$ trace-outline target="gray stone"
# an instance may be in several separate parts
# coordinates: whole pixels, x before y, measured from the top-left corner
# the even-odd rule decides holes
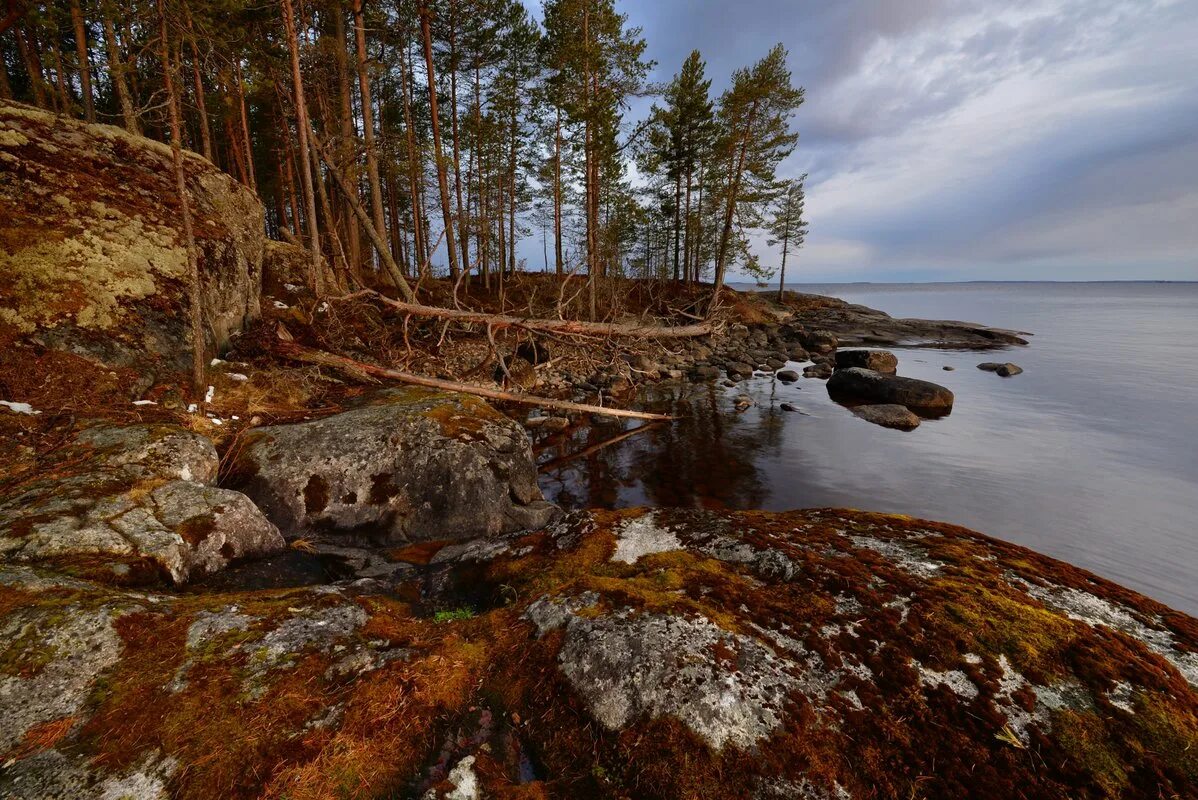
[[[896,374],[898,361],[894,354],[885,350],[838,350],[835,355],[835,365],[837,369],[856,367],[864,368],[887,374]]]
[[[269,554],[286,547],[281,534],[247,497],[235,491],[204,485],[216,477],[219,462],[215,449],[205,437],[170,425],[101,426],[82,430],[64,450],[65,474],[32,482],[0,502],[0,559],[23,562],[87,562],[92,570],[107,568],[111,577],[128,582],[155,580],[161,572],[177,585],[223,568],[232,560]]]
[[[837,369],[828,382],[827,389],[834,399],[858,400],[876,404],[899,404],[926,414],[946,414],[951,411],[955,395],[946,388],[928,381],[882,374],[876,371],[859,368]]]
[[[902,430],[912,430],[918,427],[920,423],[920,418],[905,406],[894,404],[883,404],[879,405],[867,405],[854,407],[852,410],[855,415],[871,423],[884,427]]]
[[[778,372],[776,374],[777,379],[786,383],[791,383],[796,381],[800,378],[799,373],[794,370],[785,369]]]
[[[833,368],[828,364],[814,364],[804,368],[803,373],[803,377],[808,378],[823,379],[827,379],[831,377],[833,373]]]
[[[729,744],[747,750],[782,725],[787,696],[800,685],[783,660],[757,639],[727,632],[704,617],[691,618],[624,610],[591,619],[570,613],[542,614],[533,609],[553,600],[539,600],[527,612],[532,621],[548,619],[565,625],[565,639],[559,655],[559,667],[576,691],[585,699],[593,716],[608,730],[619,730],[640,716],[674,716],[717,751]],[[726,666],[711,655],[718,651],[730,653],[735,663]],[[542,625],[541,634],[551,629]]]
[[[743,361],[731,361],[725,364],[725,370],[730,378],[746,378],[752,375],[754,370],[752,365]]]
[[[392,541],[469,538],[540,527],[558,515],[557,507],[545,501],[537,484],[530,442],[520,426],[476,397],[415,388],[379,391],[363,399],[357,407],[326,418],[298,424],[254,429],[245,439],[231,479],[288,535],[355,534]],[[551,431],[555,426],[552,417],[542,425]]]

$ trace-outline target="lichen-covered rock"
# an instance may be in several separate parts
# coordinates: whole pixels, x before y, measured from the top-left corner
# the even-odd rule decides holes
[[[176,585],[223,568],[233,560],[275,552],[286,546],[280,534],[247,497],[237,492],[206,485],[216,479],[219,461],[213,445],[207,438],[175,426],[150,424],[129,426],[99,425],[83,429],[59,452],[61,467],[10,490],[0,501],[0,559],[17,562],[54,564],[63,569],[126,583],[152,582],[164,576]]]
[[[475,397],[417,388],[378,391],[363,399],[358,406],[335,415],[306,423],[258,428],[247,435],[238,453],[233,480],[288,535],[335,533],[398,541],[474,537],[539,527],[548,523],[558,511],[543,499],[537,484],[530,442],[520,426]]]
[[[4,746],[0,795],[22,798],[103,796],[96,787],[122,786],[135,796],[192,798],[322,797],[777,798],[1145,798],[1198,796],[1198,621],[1064,563],[956,527],[902,517],[829,509],[779,513],[682,510],[577,512],[544,530],[449,544],[421,543],[391,552],[423,573],[384,594],[361,594],[357,585],[219,594],[145,595],[0,565],[0,710]],[[60,698],[47,690],[73,662],[81,667]],[[73,639],[97,640],[94,653]]]
[[[117,366],[146,365],[165,357],[186,365],[186,259],[169,147],[112,126],[88,124],[16,103],[0,101],[0,286],[0,326],[15,335],[37,334],[42,342]],[[213,346],[220,347],[258,313],[264,234],[261,205],[253,193],[198,155],[184,151],[184,162],[201,274],[205,323]]]
[[[874,404],[899,404],[923,415],[936,416],[950,413],[955,398],[951,390],[932,382],[886,374],[858,367],[836,369],[827,382],[828,393],[834,398],[850,401],[862,401]]]

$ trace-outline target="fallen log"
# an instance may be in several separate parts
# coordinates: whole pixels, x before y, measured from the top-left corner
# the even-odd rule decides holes
[[[535,331],[591,336],[639,338],[690,338],[710,334],[715,329],[711,321],[681,326],[662,326],[622,323],[599,323],[570,320],[526,318],[425,305],[392,299],[373,290],[367,289],[338,298],[343,300],[369,296],[406,314],[464,322],[486,324],[498,329],[512,327]]]
[[[516,393],[455,381],[428,377],[381,367],[324,351],[306,347],[291,341],[280,339],[271,343],[271,349],[280,356],[296,361],[335,368],[357,380],[369,380],[375,378],[388,379],[409,384],[470,394],[494,400],[561,410],[628,418],[661,421],[673,420],[673,416],[578,403]]]

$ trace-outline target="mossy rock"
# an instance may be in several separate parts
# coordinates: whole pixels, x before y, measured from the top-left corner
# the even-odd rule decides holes
[[[17,103],[0,100],[0,282],[7,288],[0,303],[0,334],[11,336],[36,335],[39,341],[118,367],[186,366],[188,359],[186,275],[187,261],[169,146],[111,126],[89,124]],[[185,151],[183,162],[201,273],[203,311],[210,346],[218,348],[259,313],[262,253],[265,242],[262,205],[252,192],[197,154]]]
[[[97,796],[117,784],[157,787],[138,797],[259,797],[1034,798],[1191,797],[1198,794],[1198,622],[1079,569],[949,525],[842,510],[731,513],[633,510],[575,513],[547,530],[423,549],[419,577],[379,595],[367,581],[321,588],[204,595],[134,595],[36,572],[0,567],[0,626],[19,617],[28,654],[0,653],[2,698],[36,698],[35,681],[62,666],[54,627],[89,619],[99,641],[120,640],[80,666],[87,679],[50,709],[0,725],[10,747],[0,789],[7,796]],[[67,776],[92,793],[56,793]]]

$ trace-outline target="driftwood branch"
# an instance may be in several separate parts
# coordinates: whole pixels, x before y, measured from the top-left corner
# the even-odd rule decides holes
[[[673,416],[577,403],[499,390],[455,381],[433,378],[377,366],[346,357],[300,345],[292,341],[280,339],[272,343],[272,348],[278,355],[296,361],[334,368],[358,380],[368,381],[379,378],[432,388],[469,394],[495,400],[567,411],[660,421],[675,419]]]
[[[635,323],[601,323],[556,319],[534,319],[424,305],[394,300],[372,290],[362,290],[339,299],[347,299],[367,296],[372,297],[405,313],[414,315],[489,325],[496,329],[514,327],[528,330],[590,336],[639,338],[690,338],[709,334],[715,329],[711,321],[681,326],[660,326]]]

